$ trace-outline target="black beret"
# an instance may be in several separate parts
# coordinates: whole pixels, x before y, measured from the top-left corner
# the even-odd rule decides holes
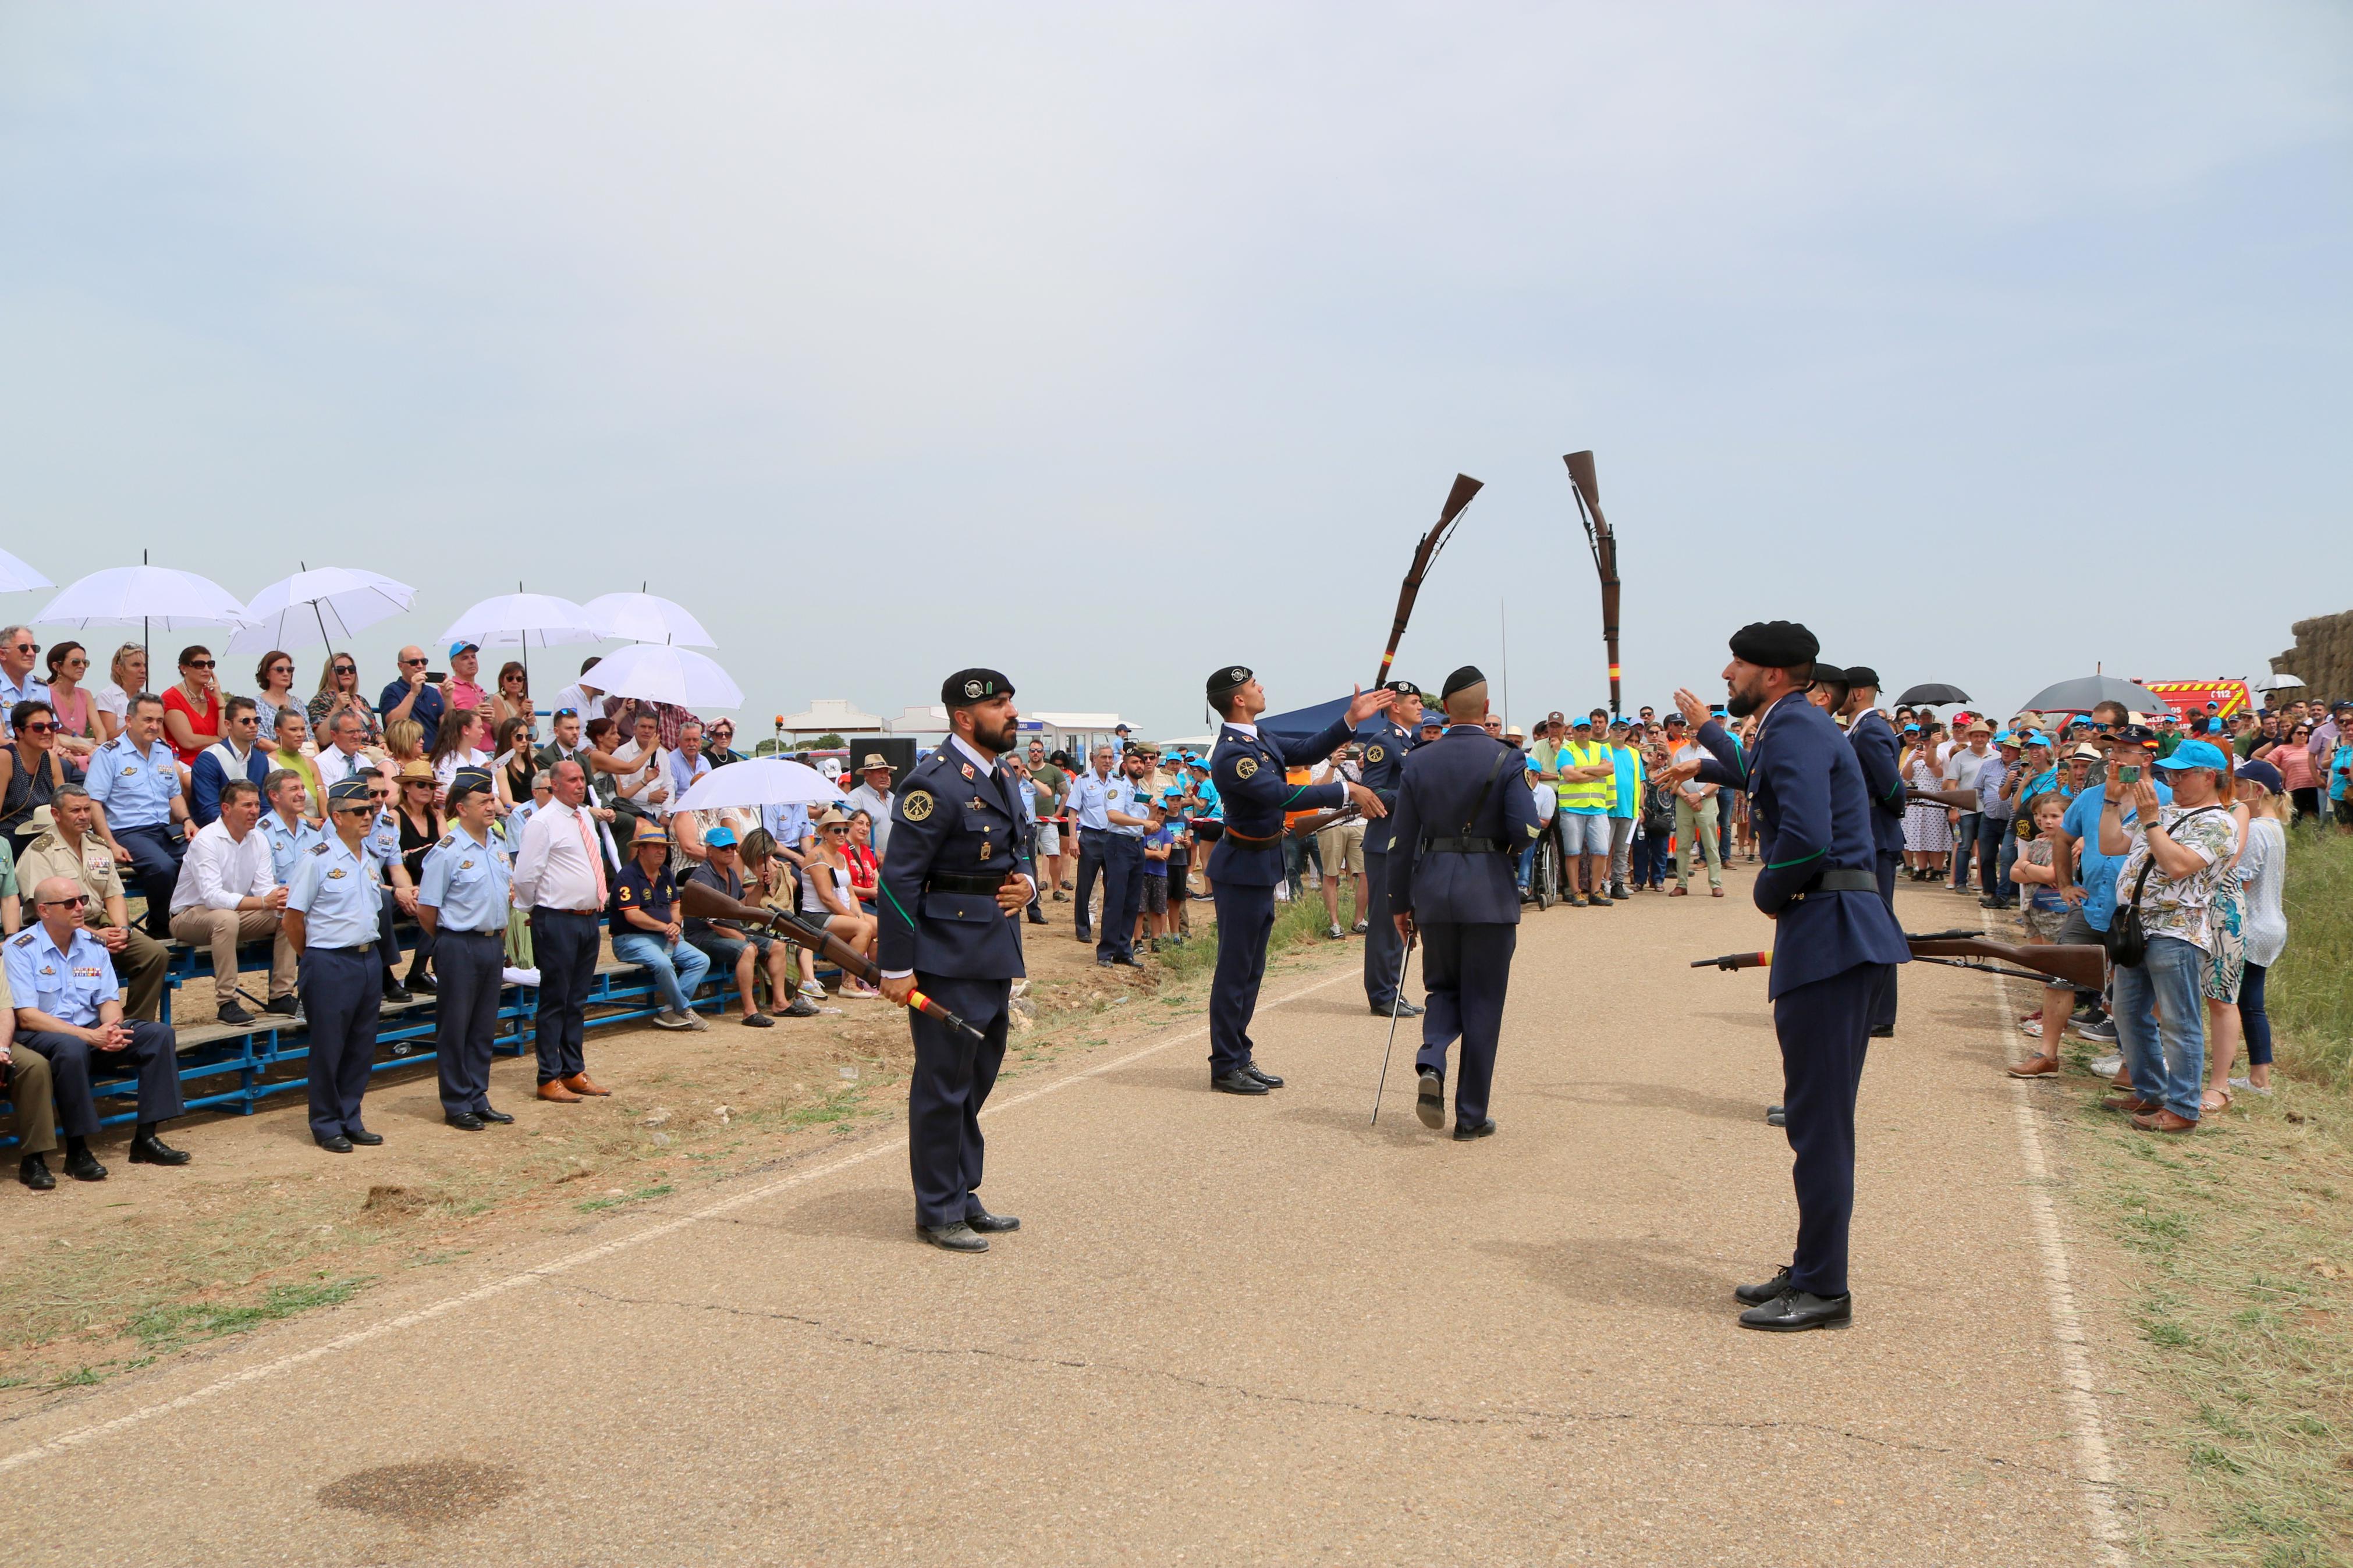
[[[1851,684],[1848,672],[1835,666],[1817,661],[1813,664],[1811,678],[1813,684],[1847,686]]]
[[[1730,652],[1744,662],[1767,668],[1789,668],[1811,664],[1820,651],[1820,643],[1813,634],[1799,623],[1782,621],[1749,624],[1734,634],[1729,641]]]
[[[1385,689],[1405,696],[1420,698],[1423,694],[1416,684],[1409,680],[1398,679],[1383,683],[1381,689]]]
[[[1877,672],[1870,667],[1861,666],[1851,666],[1845,669],[1845,680],[1852,689],[1868,688],[1876,690],[1882,684]]]
[[[940,700],[944,706],[953,709],[970,705],[992,697],[1013,694],[1014,689],[1008,679],[999,672],[983,668],[961,669],[943,682]]]
[[[1483,684],[1487,678],[1475,667],[1467,665],[1460,668],[1447,677],[1441,690],[1441,699],[1449,698],[1472,686]]]
[[[1236,665],[1219,668],[1208,679],[1206,685],[1207,697],[1211,703],[1218,702],[1248,684],[1254,677],[1252,671],[1246,667]]]

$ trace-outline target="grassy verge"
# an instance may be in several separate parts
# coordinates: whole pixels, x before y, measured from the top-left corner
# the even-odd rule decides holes
[[[2102,1352],[2139,1376],[2148,1462],[2131,1468],[2147,1562],[2284,1568],[2353,1562],[2353,1240],[2345,1219],[2353,1179],[2353,837],[2293,836],[2286,889],[2290,942],[2267,988],[2280,1068],[2273,1099],[2243,1096],[2187,1140],[2141,1134],[2086,1098],[2069,1125],[2079,1199],[2094,1229],[2124,1253],[2122,1315]],[[2093,1053],[2070,1052],[2080,1068]]]
[[[2278,1058],[2284,1070],[2353,1095],[2353,836],[2331,829],[2323,837],[2305,831],[2292,833],[2284,894],[2289,930],[2288,947],[2268,977],[2267,1007],[2279,1035]]]

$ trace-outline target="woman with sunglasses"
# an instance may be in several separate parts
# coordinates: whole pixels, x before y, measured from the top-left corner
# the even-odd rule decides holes
[[[394,803],[402,868],[411,888],[422,885],[424,857],[443,836],[446,821],[438,802],[448,789],[423,761],[405,763],[397,775],[398,792]],[[410,990],[436,991],[438,983],[425,973],[435,948],[435,934],[419,931],[405,983]],[[453,726],[445,721],[444,732]]]
[[[502,719],[497,726],[491,767],[501,816],[533,800],[533,780],[539,768],[533,751],[527,720],[517,714]]]
[[[89,655],[80,643],[67,640],[51,647],[46,656],[50,701],[58,724],[58,747],[69,756],[84,763],[101,739],[97,727],[98,706],[91,693],[79,684],[90,668]]]
[[[448,711],[438,728],[427,759],[439,798],[446,798],[446,793],[459,767],[485,767],[490,755],[477,744],[483,734],[484,723],[477,710],[468,710]]]
[[[2308,751],[2313,726],[2300,720],[2290,727],[2286,741],[2273,749],[2268,758],[2281,773],[2285,793],[2292,806],[2292,821],[2320,820],[2320,777]]]
[[[332,652],[322,668],[315,695],[309,700],[307,715],[312,734],[323,738],[332,735],[332,720],[345,710],[356,714],[363,723],[364,745],[380,745],[383,736],[381,721],[371,704],[359,689],[355,658],[347,652]]]
[[[101,745],[121,736],[127,725],[131,697],[146,689],[147,657],[142,645],[125,642],[117,648],[111,662],[109,683],[94,694],[96,733]]]
[[[12,863],[43,829],[31,823],[30,818],[36,808],[51,803],[58,788],[83,783],[83,772],[62,755],[57,745],[57,725],[53,708],[45,701],[28,700],[16,703],[9,711],[15,737],[13,744],[0,751],[0,832],[5,832]]]
[[[259,691],[256,700],[260,735],[266,740],[275,737],[277,710],[281,707],[302,706],[291,689],[294,664],[291,656],[283,650],[273,650],[262,656],[257,667],[256,677]]]
[[[493,732],[504,737],[509,720],[523,721],[527,739],[536,741],[535,710],[528,689],[528,670],[519,660],[508,660],[500,668],[494,689],[487,699]],[[529,799],[527,780],[518,800]]]
[[[182,767],[190,767],[205,749],[220,742],[222,700],[216,676],[216,661],[207,648],[196,644],[182,650],[178,659],[180,679],[163,694],[165,733]]]
[[[847,851],[850,837],[850,823],[838,809],[828,808],[818,821],[815,851],[809,856],[802,879],[803,913],[862,954],[872,959],[879,921],[862,912],[853,894]],[[837,994],[844,999],[875,999],[882,994],[844,973]]]

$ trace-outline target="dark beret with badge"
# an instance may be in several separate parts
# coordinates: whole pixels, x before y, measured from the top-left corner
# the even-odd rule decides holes
[[[1000,671],[980,668],[962,669],[947,678],[942,686],[940,700],[944,706],[952,709],[972,705],[995,697],[1013,695],[1015,688]]]
[[[1416,684],[1407,679],[1398,679],[1383,683],[1379,689],[1386,689],[1400,696],[1419,700],[1424,695]]]
[[[1467,665],[1458,668],[1447,677],[1441,690],[1441,700],[1449,698],[1470,687],[1485,683],[1486,678],[1476,667]]]
[[[457,769],[453,775],[447,795],[447,805],[453,809],[467,796],[475,793],[494,793],[493,777],[488,769],[477,766],[466,766]]]
[[[343,779],[330,786],[328,793],[329,810],[337,811],[364,807],[374,808],[375,805],[367,778],[353,776]]]
[[[1222,668],[1212,674],[1206,682],[1207,700],[1215,705],[1249,684],[1255,677],[1248,667],[1235,665]]]
[[[1820,652],[1819,639],[1800,624],[1785,620],[1746,625],[1729,638],[1730,652],[1744,662],[1765,668],[1793,668],[1810,666]]]

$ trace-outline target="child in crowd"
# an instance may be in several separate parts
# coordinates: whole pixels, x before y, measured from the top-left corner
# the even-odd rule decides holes
[[[1166,802],[1155,798],[1147,807],[1149,826],[1143,839],[1145,859],[1141,905],[1134,945],[1144,946],[1148,930],[1150,951],[1158,952],[1162,939],[1168,934],[1168,864],[1176,837],[1168,826]]]
[[[2046,945],[2057,940],[2072,907],[2058,890],[2059,872],[2054,865],[2054,852],[2063,833],[2067,804],[2054,790],[2035,795],[2031,807],[2034,837],[2025,844],[2010,872],[2011,879],[2030,889],[2019,910],[2031,944]],[[2025,1034],[2049,1042],[2040,1055],[2010,1070],[2015,1077],[2046,1077],[2061,1070],[2055,1048],[2074,1005],[2073,989],[2062,985],[2045,987],[2042,1017],[2023,1025]]]

